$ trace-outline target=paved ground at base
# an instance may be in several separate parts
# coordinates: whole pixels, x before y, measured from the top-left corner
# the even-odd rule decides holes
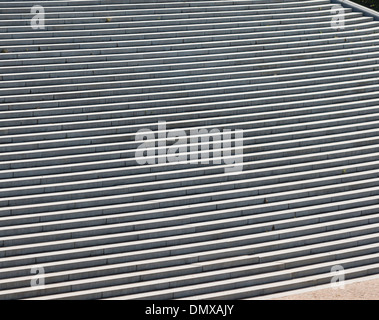
[[[372,279],[374,280],[369,280],[352,283],[345,285],[345,289],[334,289],[332,288],[313,291],[294,295],[291,295],[273,299],[274,300],[379,300],[379,279]]]

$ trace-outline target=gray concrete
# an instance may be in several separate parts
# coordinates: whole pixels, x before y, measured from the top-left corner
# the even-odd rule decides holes
[[[30,28],[30,2],[0,0],[0,299],[239,299],[263,296],[327,283],[331,280],[330,267],[343,264],[348,280],[379,273],[379,134],[379,24],[376,15],[346,1],[345,29],[339,32],[331,28],[331,8],[338,0],[272,1],[254,0],[184,1],[180,0],[150,1],[93,0],[85,1],[39,1],[47,9],[45,32]],[[137,165],[135,133],[141,129],[157,130],[157,121],[166,121],[168,129],[243,129],[244,135],[236,140],[243,144],[243,171],[231,175],[225,173],[226,164],[161,163]],[[45,267],[45,289],[31,286],[31,268],[36,265]],[[189,146],[198,148],[205,143],[189,142]]]

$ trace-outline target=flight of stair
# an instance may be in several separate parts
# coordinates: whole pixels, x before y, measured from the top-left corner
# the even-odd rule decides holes
[[[0,0],[0,299],[240,299],[257,297],[330,283],[334,266],[343,266],[346,280],[379,274],[379,22],[347,7],[344,30],[331,28],[331,8],[335,5],[328,0],[78,0],[20,1]],[[229,174],[225,172],[226,164],[161,163],[141,165],[135,161],[136,133],[143,128],[157,131],[157,124],[164,121],[169,129],[189,130],[194,128],[243,130],[243,170]],[[42,5],[46,14],[46,30],[31,29],[31,7]],[[36,265],[44,270],[44,287],[32,284]]]

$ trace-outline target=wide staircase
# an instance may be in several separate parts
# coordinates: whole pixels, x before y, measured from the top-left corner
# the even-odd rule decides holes
[[[20,1],[0,0],[0,299],[245,299],[330,283],[333,277],[332,267],[343,266],[346,280],[379,274],[379,22],[347,8],[343,31],[331,27],[333,3],[328,0],[215,0],[136,0]],[[156,133],[161,122],[166,122],[167,131],[203,129],[197,138],[208,135],[203,130],[243,130],[243,137],[236,137],[233,143],[243,145],[243,170],[229,173],[230,164],[167,162],[162,143],[156,160],[144,165],[137,163],[136,150],[142,143],[135,140],[137,131],[150,129]],[[46,29],[32,29],[33,5],[44,6]],[[45,286],[32,285],[36,266],[44,270]],[[188,153],[203,149],[202,139],[188,143]],[[222,151],[233,156],[234,149],[232,143]],[[214,155],[218,144],[213,144]]]

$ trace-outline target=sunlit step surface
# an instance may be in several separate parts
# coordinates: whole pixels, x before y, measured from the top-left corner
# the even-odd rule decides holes
[[[335,4],[327,0],[294,1],[290,0],[143,1],[133,0],[39,1],[45,10],[45,30],[31,28],[31,1],[0,1],[0,299],[250,299],[331,283],[333,266],[343,266],[347,280],[379,274],[379,81],[379,21],[346,6],[343,30],[332,26],[332,10]],[[186,136],[181,161],[171,161],[168,151],[174,141],[171,136],[176,132]],[[136,153],[143,141],[137,138],[139,132],[150,133],[144,153]],[[45,284],[44,289],[35,283],[37,268]]]

